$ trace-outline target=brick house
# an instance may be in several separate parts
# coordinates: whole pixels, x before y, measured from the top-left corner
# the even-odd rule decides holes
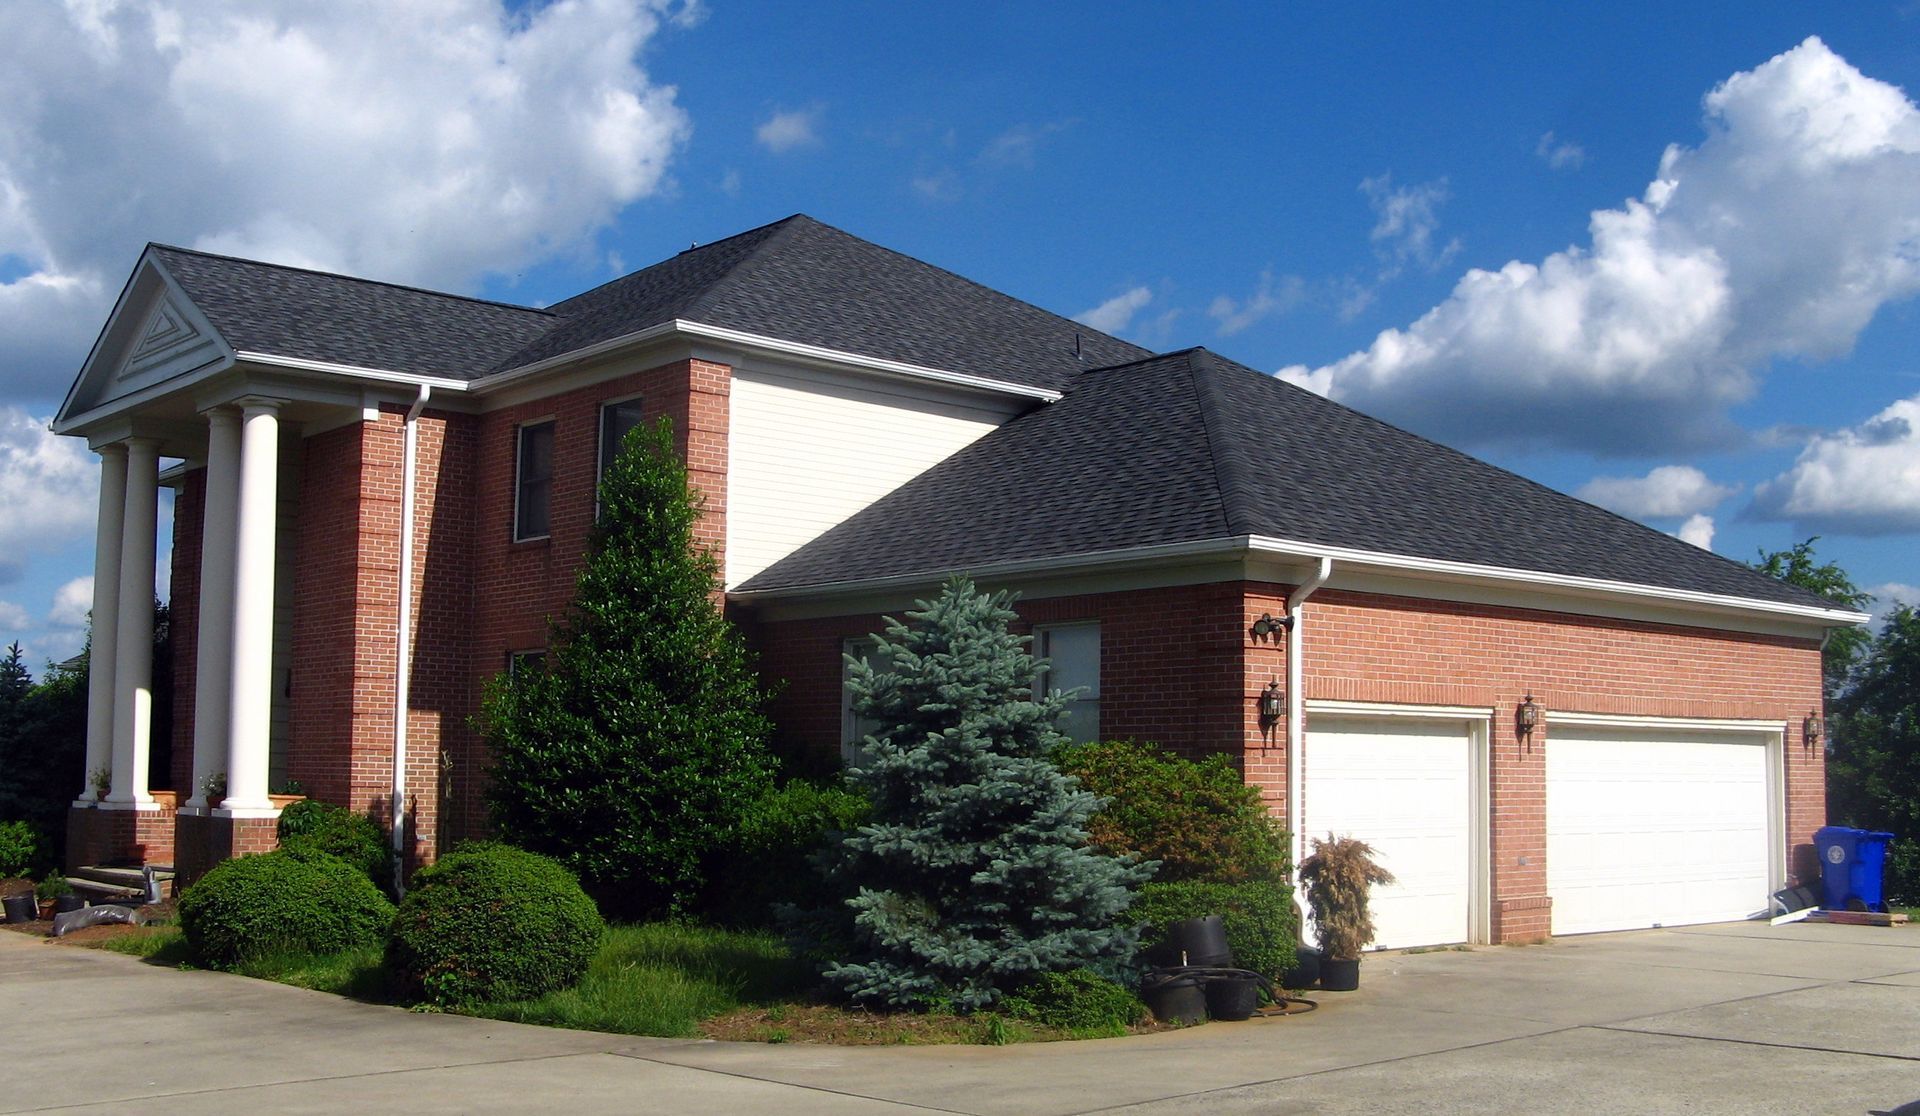
[[[145,251],[56,421],[102,459],[86,785],[69,814],[73,860],[174,859],[187,876],[220,858],[271,846],[278,784],[379,817],[414,861],[484,829],[484,748],[469,726],[484,681],[541,649],[580,564],[602,460],[628,426],[668,415],[704,502],[702,537],[721,557],[726,605],[782,688],[774,709],[781,749],[816,763],[837,762],[863,731],[845,704],[842,656],[953,571],[1023,593],[1019,609],[1059,688],[1082,687],[1066,722],[1074,735],[1152,739],[1187,753],[1229,753],[1297,833],[1352,832],[1376,843],[1402,882],[1378,897],[1381,946],[1478,941],[1743,917],[1796,874],[1824,810],[1820,647],[1826,631],[1864,616],[1204,351],[1154,354],[798,215],[683,254],[542,310],[155,246]],[[161,483],[176,489],[172,587],[176,687],[170,771],[149,771],[154,499]]]

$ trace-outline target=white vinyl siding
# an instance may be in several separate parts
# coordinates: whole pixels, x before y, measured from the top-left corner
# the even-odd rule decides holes
[[[1036,627],[1034,631],[1033,654],[1049,663],[1036,681],[1036,692],[1059,691],[1068,695],[1065,714],[1060,723],[1060,730],[1075,742],[1088,742],[1098,740],[1100,695],[1100,629],[1098,623],[1076,623]]]
[[[996,427],[1022,408],[1018,403],[822,372],[760,368],[736,368],[730,398],[725,584],[731,589]]]
[[[1554,935],[1745,919],[1767,909],[1774,885],[1772,859],[1772,751],[1768,734],[1552,725],[1546,742],[1547,868]]]

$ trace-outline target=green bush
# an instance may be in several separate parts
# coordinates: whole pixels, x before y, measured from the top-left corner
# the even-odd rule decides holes
[[[277,835],[282,849],[312,849],[338,858],[360,870],[384,891],[391,891],[393,875],[393,853],[381,828],[369,818],[332,804],[304,799],[290,805],[282,812],[277,825]]]
[[[43,900],[55,900],[67,895],[73,894],[73,889],[64,875],[57,871],[51,871],[35,886],[34,893],[37,898]]]
[[[759,928],[772,927],[776,908],[805,903],[819,895],[820,883],[811,859],[831,834],[850,831],[866,819],[871,803],[842,779],[814,781],[793,778],[748,807],[731,842],[715,855],[706,873],[709,883],[700,906],[708,917],[724,925]]]
[[[1122,985],[1083,968],[1068,971],[1040,974],[1003,999],[1000,1008],[1010,1016],[1062,1030],[1079,1033],[1119,1034],[1146,1017],[1146,1008],[1137,996]]]
[[[475,843],[462,846],[416,873],[396,916],[388,953],[389,968],[401,995],[449,1006],[528,999],[574,985],[585,974],[606,929],[598,910],[571,872],[547,857],[496,843]]]
[[[1232,884],[1190,880],[1152,883],[1143,886],[1129,916],[1142,924],[1142,943],[1158,942],[1172,923],[1214,914],[1222,914],[1228,943],[1237,965],[1273,979],[1294,964],[1298,933],[1297,916],[1290,899],[1290,888],[1266,882]]]
[[[286,849],[222,862],[186,890],[180,899],[178,914],[190,950],[197,963],[207,967],[227,969],[254,958],[280,952],[328,953],[377,943],[394,918],[394,907],[359,870],[343,861],[310,849]]]
[[[42,852],[38,833],[30,823],[22,821],[0,823],[0,878],[28,877],[37,865]]]
[[[1161,863],[1155,878],[1160,881],[1203,880],[1227,883],[1258,881],[1285,883],[1288,874],[1285,832],[1268,816],[1259,788],[1248,785],[1226,754],[1214,754],[1198,761],[1175,755],[1150,742],[1110,741],[1066,746],[1055,757],[1062,770],[1079,778],[1084,786],[1108,801],[1089,824],[1091,842],[1114,855],[1130,853]]]

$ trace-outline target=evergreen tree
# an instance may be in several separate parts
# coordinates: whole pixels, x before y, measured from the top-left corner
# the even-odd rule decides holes
[[[978,593],[969,580],[956,577],[938,598],[890,625],[870,664],[850,658],[855,712],[885,726],[864,741],[866,756],[851,774],[873,799],[871,818],[830,857],[830,873],[847,899],[836,936],[847,953],[823,972],[829,983],[855,1001],[921,1007],[947,1003],[964,1011],[984,1007],[1029,975],[1088,966],[1114,973],[1131,959],[1135,932],[1117,927],[1137,885],[1150,877],[1153,865],[1112,858],[1089,849],[1087,826],[1100,801],[1045,758],[1063,739],[1056,726],[1065,706],[1058,692],[1035,699],[1035,661],[1007,625],[1014,617],[1008,595]]]
[[[678,912],[694,898],[703,883],[701,865],[771,782],[765,699],[742,640],[716,603],[717,562],[693,537],[699,504],[665,419],[631,432],[601,482],[600,514],[569,612],[554,624],[546,665],[495,679],[484,704],[481,725],[497,755],[490,792],[494,820],[505,841],[562,860],[604,903],[623,913]]]
[[[1855,584],[1843,568],[1832,562],[1820,563],[1813,551],[1816,535],[1783,551],[1761,552],[1750,568],[1823,596],[1841,608],[1864,609],[1873,597]],[[1825,695],[1830,701],[1845,688],[1851,671],[1867,652],[1872,636],[1866,628],[1833,628],[1823,648],[1822,664]]]

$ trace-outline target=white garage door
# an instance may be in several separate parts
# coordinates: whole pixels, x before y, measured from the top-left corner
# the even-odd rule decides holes
[[[1743,919],[1767,908],[1771,888],[1769,738],[1763,734],[1552,725],[1546,745],[1548,889],[1553,901],[1552,933],[1566,934]]]
[[[1474,745],[1468,727],[1460,721],[1428,721],[1394,717],[1366,718],[1310,715],[1305,750],[1304,832],[1309,839],[1330,833],[1355,836],[1376,847],[1380,863],[1397,877],[1396,884],[1374,888],[1372,899],[1377,948],[1398,948],[1469,941],[1472,929],[1475,797]]]

